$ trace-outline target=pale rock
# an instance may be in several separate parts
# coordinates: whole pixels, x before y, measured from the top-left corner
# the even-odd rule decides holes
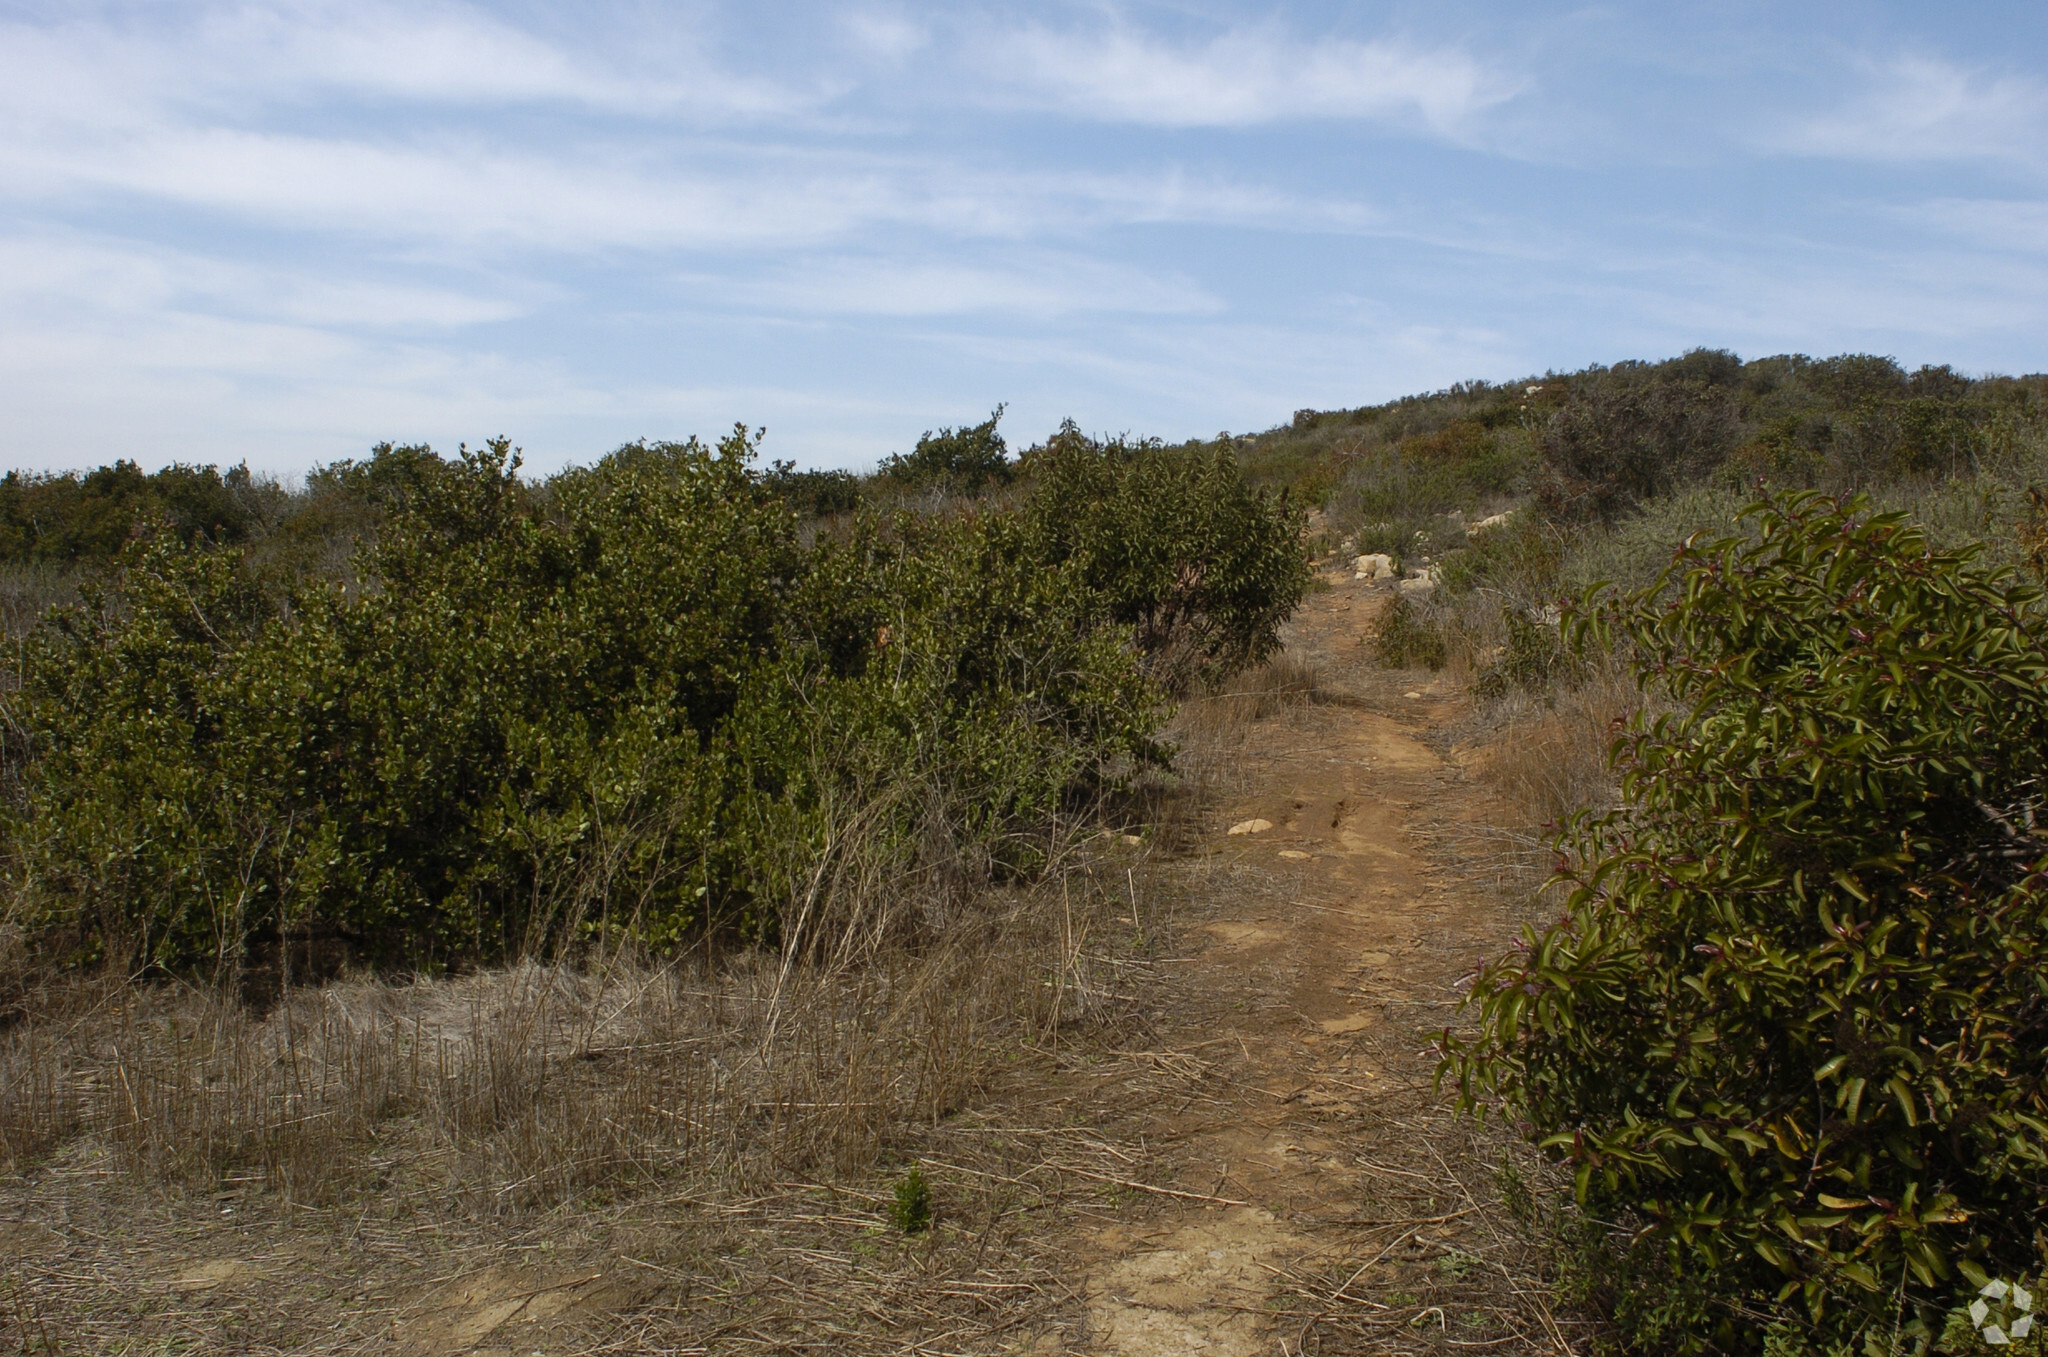
[[[1226,832],[1230,835],[1246,835],[1262,833],[1271,830],[1274,826],[1272,821],[1261,818],[1253,818],[1235,824]]]
[[[1363,580],[1376,580],[1384,578],[1391,578],[1396,574],[1392,557],[1385,553],[1371,553],[1357,556],[1353,562],[1355,578]]]
[[[1399,581],[1397,586],[1402,594],[1412,596],[1426,594],[1434,588],[1438,581],[1438,569],[1434,565],[1416,572],[1408,578]]]

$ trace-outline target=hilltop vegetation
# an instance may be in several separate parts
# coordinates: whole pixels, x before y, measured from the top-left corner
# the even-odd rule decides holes
[[[1475,674],[1494,665],[1494,689],[1545,680],[1551,667],[1520,623],[1599,581],[1637,587],[1654,579],[1687,534],[1731,528],[1758,486],[1867,494],[1878,507],[1908,509],[1939,546],[1979,543],[1993,563],[2022,564],[2038,512],[2029,491],[2048,479],[2048,376],[1970,378],[1942,366],[1907,372],[1890,359],[1858,354],[1817,360],[1792,354],[1746,361],[1724,351],[1698,350],[1667,362],[1625,363],[1501,384],[1474,382],[1372,408],[1297,413],[1291,425],[1236,442],[1250,481],[1295,486],[1325,508],[1327,546],[1389,554],[1404,568],[1434,567],[1438,588],[1394,611],[1389,654]]]
[[[1556,766],[1611,751],[1614,772],[1552,802],[1558,916],[1476,977],[1476,1034],[1449,1037],[1447,1066],[1469,1106],[1505,1112],[1568,1170],[1572,1206],[1554,1221],[1569,1288],[1608,1315],[1626,1352],[1865,1354],[1989,1351],[1963,1306],[1980,1286],[2040,1276],[2048,1191],[2048,1100],[2039,967],[2048,849],[2038,830],[2048,616],[2030,575],[2043,565],[2042,480],[2048,480],[2048,378],[1968,378],[1865,356],[1753,360],[1698,351],[1676,360],[1461,388],[1368,410],[1312,414],[1243,446],[1252,475],[1317,484],[1344,549],[1387,551],[1415,576],[1379,626],[1381,661],[1450,671]]]
[[[2039,976],[2048,852],[2039,825],[2048,617],[2033,578],[2048,559],[2048,377],[1974,377],[1862,355],[1752,359],[1703,349],[1672,360],[1481,384],[1190,444],[1091,439],[1070,424],[1014,457],[999,421],[931,431],[868,476],[757,463],[757,439],[633,445],[552,478],[526,479],[507,443],[451,457],[389,444],[286,490],[238,469],[117,467],[0,482],[0,548],[11,640],[0,742],[0,945],[19,1006],[29,971],[183,977],[267,1003],[294,980],[348,963],[400,974],[608,954],[780,957],[753,1041],[812,1053],[822,1094],[758,1093],[808,1108],[947,1106],[979,1068],[940,1036],[1065,993],[1015,950],[992,982],[987,939],[956,921],[1061,870],[1076,822],[1136,829],[1131,788],[1171,775],[1166,713],[1267,659],[1309,584],[1308,554],[1386,553],[1405,577],[1371,641],[1380,664],[1433,668],[1467,693],[1498,757],[1477,771],[1550,830],[1552,922],[1483,968],[1443,1069],[1470,1106],[1504,1113],[1560,1164],[1568,1204],[1546,1217],[1569,1295],[1608,1317],[1617,1351],[1809,1357],[1986,1350],[1960,1306],[1986,1281],[2041,1277],[2048,1215],[2048,989]],[[834,998],[890,1034],[874,1088],[836,1071],[849,1023],[780,1024],[785,982],[801,968],[896,977]],[[291,1099],[252,1108],[207,1171],[283,1153]],[[17,1165],[80,1131],[78,1115],[6,1115],[0,1152]],[[156,1145],[140,1111],[107,1105],[106,1134]],[[882,1113],[837,1143],[873,1148],[887,1137]],[[893,987],[973,1001],[902,1007]],[[351,1115],[368,1128],[401,1114],[372,1099]],[[497,1145],[498,1123],[449,1137]]]
[[[205,974],[230,985],[289,937],[329,939],[339,956],[417,970],[557,952],[614,933],[654,948],[713,933],[783,939],[799,912],[823,947],[861,884],[923,870],[999,877],[1034,872],[1050,825],[1167,757],[1154,738],[1175,692],[1264,659],[1308,579],[1288,498],[1244,487],[1229,456],[1062,439],[1034,453],[1013,498],[856,513],[805,534],[785,495],[792,473],[754,469],[755,442],[742,429],[718,444],[637,444],[543,482],[525,482],[505,442],[445,460],[419,448],[381,447],[368,460],[324,469],[268,523],[222,515],[211,532],[163,514],[169,488],[251,489],[246,474],[186,470],[24,482],[32,502],[100,523],[123,504],[136,514],[127,541],[19,643],[5,754],[8,923],[39,954],[87,964]],[[1079,483],[1094,497],[1091,515],[1051,511]],[[113,538],[63,530],[79,556]]]

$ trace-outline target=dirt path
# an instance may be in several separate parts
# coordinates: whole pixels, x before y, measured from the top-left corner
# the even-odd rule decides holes
[[[1424,737],[1457,703],[1448,689],[1367,666],[1362,636],[1391,589],[1351,580],[1347,572],[1310,600],[1292,627],[1290,653],[1318,667],[1324,701],[1256,726],[1203,844],[1184,874],[1195,938],[1165,1024],[1150,1036],[1156,1062],[1200,1062],[1184,1103],[1123,1108],[1125,1136],[1161,1150],[1154,1171],[1187,1197],[1164,1198],[1140,1219],[1090,1233],[1086,1348],[1107,1357],[1449,1350],[1572,1351],[1530,1275],[1530,1254],[1499,1198],[1498,1143],[1454,1118],[1432,1090],[1433,1038],[1450,1018],[1472,959],[1513,937],[1513,910],[1426,856],[1418,830],[1486,812],[1471,785]]]

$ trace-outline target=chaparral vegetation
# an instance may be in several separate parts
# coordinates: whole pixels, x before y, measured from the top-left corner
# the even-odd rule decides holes
[[[1184,444],[1089,437],[1070,424],[1014,454],[1000,420],[931,431],[867,476],[761,461],[758,435],[631,445],[549,478],[526,477],[507,441],[457,454],[387,444],[286,487],[236,468],[116,466],[0,480],[0,1170],[18,1178],[90,1151],[139,1184],[255,1183],[292,1202],[356,1202],[412,1184],[483,1216],[517,1214],[690,1172],[752,1182],[884,1161],[904,1126],[956,1112],[1022,1044],[1054,1039],[1094,991],[1075,984],[1092,921],[1114,909],[1147,944],[1139,876],[1103,854],[1156,840],[1188,772],[1173,713],[1297,699],[1315,680],[1280,654],[1282,627],[1315,586],[1312,562],[1394,578],[1367,642],[1379,666],[1428,672],[1463,695],[1457,731],[1502,807],[1496,875],[1543,912],[1518,943],[1484,960],[1440,1041],[1445,1094],[1550,1167],[1501,1179],[1548,1258],[1556,1303],[1593,1317],[1604,1351],[1786,1357],[2024,1350],[2048,1246],[2048,631],[2048,377],[1976,377],[1864,355],[1751,359],[1704,349],[1670,360],[1486,383]],[[949,1205],[914,1161],[874,1196],[895,1247],[933,1247]]]

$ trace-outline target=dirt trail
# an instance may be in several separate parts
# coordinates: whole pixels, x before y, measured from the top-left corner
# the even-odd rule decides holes
[[[1347,570],[1307,603],[1291,628],[1289,652],[1318,666],[1325,701],[1253,727],[1236,787],[1208,829],[1189,891],[1209,904],[1194,922],[1202,944],[1186,966],[1179,1023],[1152,1038],[1171,1052],[1216,1062],[1214,1074],[1182,1108],[1156,1107],[1138,1138],[1170,1148],[1158,1162],[1177,1189],[1214,1199],[1172,1198],[1139,1223],[1104,1228],[1091,1236],[1087,1344],[1104,1357],[1431,1350],[1440,1343],[1495,1352],[1571,1351],[1540,1298],[1527,1297],[1503,1257],[1518,1251],[1495,1201],[1487,1143],[1431,1092],[1432,1039],[1455,1010],[1458,980],[1479,952],[1499,948],[1515,931],[1500,898],[1462,882],[1427,859],[1416,830],[1484,813],[1473,787],[1423,737],[1458,701],[1448,687],[1369,668],[1362,647],[1366,627],[1393,589],[1352,580]]]

